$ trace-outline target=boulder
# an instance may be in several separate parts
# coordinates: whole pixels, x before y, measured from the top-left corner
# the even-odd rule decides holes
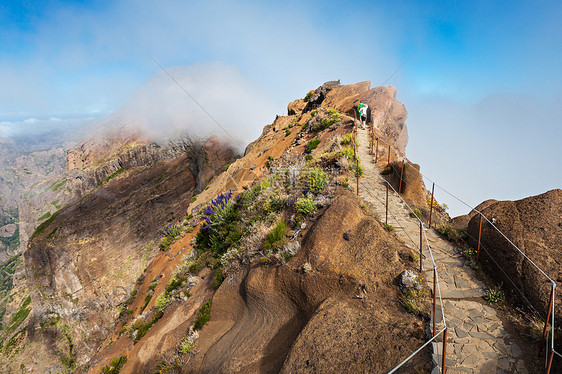
[[[520,300],[523,306],[527,305],[512,283],[522,291],[524,295],[542,315],[546,315],[550,294],[551,284],[545,276],[495,229],[495,225],[502,232],[545,273],[556,282],[562,282],[562,190],[556,189],[542,194],[515,201],[492,201],[481,211],[494,225],[485,220],[482,225],[480,262],[484,271],[498,282],[503,282],[504,289],[513,291],[513,295]],[[468,225],[468,233],[472,241],[472,245],[476,248],[479,229],[479,215],[473,215]],[[555,326],[562,324],[562,299],[558,296],[555,301],[556,315]],[[506,275],[500,272],[496,263],[500,264]]]
[[[288,107],[288,115],[301,115],[307,104],[308,103],[303,100],[305,99],[297,99],[289,104]]]
[[[400,274],[398,279],[399,285],[399,287],[402,292],[402,293],[406,293],[409,289],[416,288],[420,286],[418,274],[413,270],[405,270]]]

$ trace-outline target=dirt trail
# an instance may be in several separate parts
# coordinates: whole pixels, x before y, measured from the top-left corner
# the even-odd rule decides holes
[[[528,373],[523,360],[521,348],[513,342],[493,308],[487,305],[482,298],[485,292],[485,285],[478,280],[472,269],[465,265],[465,260],[456,247],[441,237],[434,229],[426,231],[427,239],[423,238],[423,269],[430,289],[433,289],[433,267],[427,247],[428,241],[436,263],[445,313],[445,317],[448,328],[446,361],[447,373]],[[359,186],[361,197],[372,204],[383,221],[385,218],[386,189],[378,168],[374,163],[374,156],[369,154],[369,131],[358,129],[358,155],[364,166],[365,170]],[[394,226],[397,237],[415,253],[419,254],[420,232],[419,221],[411,216],[407,207],[397,194],[390,190],[389,196],[388,224]],[[438,366],[442,361],[442,338],[439,343],[433,343],[433,359],[435,367],[432,373],[440,373]],[[379,147],[380,163],[386,163],[386,149]],[[441,308],[437,307],[437,326],[442,325]]]

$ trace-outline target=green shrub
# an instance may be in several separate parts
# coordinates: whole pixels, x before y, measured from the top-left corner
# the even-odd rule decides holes
[[[316,113],[317,115],[317,110],[312,110],[310,113],[310,114],[312,118],[315,117]]]
[[[238,246],[239,242],[245,231],[245,227],[241,221],[240,205],[234,204],[231,200],[230,194],[221,194],[208,206],[204,210],[204,218],[207,223],[198,233],[196,237],[196,248],[202,251],[211,250],[214,256],[218,258],[230,248]],[[248,191],[248,195],[243,195],[250,199],[255,198],[257,194],[253,191]]]
[[[197,199],[197,197],[195,196],[193,196],[190,201],[192,203],[196,201]]]
[[[306,151],[309,153],[316,149],[321,141],[320,139],[316,138],[309,141],[306,146]]]
[[[297,213],[305,217],[314,212],[317,208],[312,199],[308,198],[300,198],[296,203],[296,207]]]
[[[486,301],[492,304],[499,302],[503,297],[503,291],[501,290],[501,286],[497,286],[497,287],[487,289],[486,293],[483,297]]]
[[[444,236],[447,240],[455,242],[457,242],[465,238],[466,232],[467,231],[463,230],[456,229],[450,226],[445,224],[439,229],[440,234]]]
[[[222,272],[222,270],[220,267],[216,269],[213,279],[212,284],[215,289],[218,289],[224,280],[224,276]]]
[[[340,143],[343,146],[353,144],[357,143],[356,142],[356,138],[354,134],[353,133],[349,133],[344,135],[343,135],[342,139]]]
[[[385,228],[386,229],[390,232],[394,232],[395,229],[394,228],[392,225],[388,224],[385,222],[382,223],[382,224]]]
[[[281,249],[288,241],[287,237],[286,237],[288,229],[284,221],[281,220],[266,236],[264,247],[265,251],[277,250]]]
[[[185,280],[180,277],[176,274],[175,274],[167,284],[165,288],[165,292],[168,294],[182,286]]]
[[[309,192],[317,194],[323,191],[326,187],[328,183],[328,177],[326,173],[321,169],[317,168],[313,168],[308,170],[304,172],[299,176],[299,180],[303,185],[304,189]]]
[[[195,348],[195,344],[190,336],[185,336],[181,341],[178,347],[178,352],[181,354],[185,354],[189,353]]]
[[[157,298],[154,305],[157,310],[162,311],[170,304],[171,300],[167,295],[166,291]]]
[[[50,212],[46,212],[46,213],[42,215],[42,216],[37,219],[37,221],[41,221],[47,219],[51,216],[51,213]]]
[[[175,239],[173,237],[165,236],[164,236],[161,241],[159,248],[163,251],[167,251],[170,247],[172,243],[173,243]]]
[[[417,289],[413,288],[407,290],[402,296],[401,294],[400,300],[401,304],[405,307],[407,311],[413,314],[421,314],[423,311],[423,307],[425,300],[428,296],[428,292],[423,288]]]
[[[414,209],[412,214],[411,212],[410,215],[413,218],[422,218],[422,214],[421,210],[418,209]]]
[[[210,319],[211,307],[211,303],[212,302],[208,301],[198,310],[197,317],[195,321],[193,326],[193,330],[199,330],[203,328],[209,321]]]
[[[110,365],[102,367],[101,372],[101,373],[106,374],[115,374],[119,373],[121,369],[127,361],[127,357],[125,356],[118,356],[118,357],[112,360],[110,364]]]
[[[135,343],[139,341],[158,320],[163,316],[163,312],[161,311],[157,311],[154,315],[151,321],[145,324],[138,328],[136,337],[135,338]]]
[[[314,92],[315,91],[310,91],[305,95],[304,100],[305,102],[309,102],[309,101],[312,96]]]
[[[324,118],[320,123],[315,129],[317,131],[322,131],[341,120],[341,116],[339,112],[335,109],[331,108],[327,110],[328,117]]]
[[[102,184],[106,183],[117,176],[124,172],[125,172],[126,169],[122,167],[116,171],[115,172],[111,174],[98,184],[98,186],[102,185]]]
[[[58,215],[59,211],[58,211],[54,213],[49,218],[38,226],[35,231],[32,235],[31,240],[44,232],[49,226],[56,218]]]

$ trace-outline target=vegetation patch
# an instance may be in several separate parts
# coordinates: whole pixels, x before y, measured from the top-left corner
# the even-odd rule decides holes
[[[306,150],[309,154],[310,153],[315,149],[317,148],[321,141],[319,138],[316,138],[309,141],[306,146]]]
[[[110,181],[112,179],[123,173],[126,169],[122,167],[121,168],[117,170],[108,176],[101,182],[97,185],[99,186]]]
[[[32,235],[30,239],[31,240],[44,232],[56,218],[58,215],[59,211],[57,211],[50,216],[50,218],[45,221],[38,226],[35,231]]]
[[[485,295],[483,297],[488,303],[493,304],[497,303],[501,301],[503,297],[503,292],[500,285],[493,288],[488,288]]]
[[[466,238],[467,232],[466,234],[466,230],[458,229],[456,229],[451,226],[444,224],[439,230],[440,234],[448,240],[454,242],[458,242]]]
[[[37,221],[41,221],[47,219],[51,216],[51,213],[49,212],[47,212],[41,216],[37,219]]]
[[[299,180],[304,188],[305,192],[310,192],[316,194],[321,193],[326,187],[328,183],[328,177],[326,173],[322,169],[318,168],[312,168],[301,173]]]
[[[119,373],[121,369],[127,361],[127,357],[125,356],[118,356],[117,358],[113,359],[109,365],[107,366],[102,367],[101,372],[103,374],[115,374]]]
[[[410,216],[413,218],[422,218],[423,215],[421,211],[422,210],[416,209],[415,208],[411,214],[410,212]]]
[[[273,250],[280,250],[284,245],[288,243],[288,240],[286,236],[288,230],[285,222],[281,220],[267,235],[265,240],[264,249],[265,251],[269,252]]]
[[[194,323],[193,328],[194,331],[200,330],[208,323],[210,319],[211,307],[211,303],[212,302],[208,301],[198,310],[197,317]]]
[[[311,214],[317,209],[316,205],[313,201],[313,200],[307,197],[303,198],[297,199],[296,206],[297,213],[303,217],[306,217]]]
[[[60,189],[67,183],[66,179],[61,179],[54,182],[47,188],[54,192],[58,191]]]
[[[349,133],[342,136],[342,140],[340,141],[340,145],[344,146],[352,144],[356,144],[356,138],[354,134],[353,133]]]
[[[29,295],[26,299],[24,299],[17,312],[13,314],[10,321],[5,330],[6,335],[10,335],[15,331],[28,316],[31,310],[31,306],[30,308],[31,299]]]
[[[388,231],[390,232],[394,232],[395,230],[395,229],[392,225],[385,223],[387,222],[382,222],[383,227]]]
[[[400,300],[401,303],[409,313],[418,315],[422,314],[424,304],[426,300],[429,295],[427,291],[420,286],[420,287],[408,289],[405,293],[401,295]]]
[[[0,237],[0,242],[4,244],[9,250],[16,250],[19,246],[20,242],[19,233],[19,223],[16,227],[16,230],[15,230],[13,235],[9,237]]]
[[[171,244],[181,236],[182,232],[182,226],[178,223],[171,223],[166,226],[163,231],[163,236],[161,240],[160,246],[160,250],[166,251],[170,248]]]
[[[339,122],[341,119],[341,114],[335,109],[331,108],[327,110],[327,114],[328,116],[321,121],[314,129],[316,131],[322,131],[334,124]]]
[[[314,92],[315,91],[310,91],[305,95],[304,100],[305,102],[309,102]]]
[[[224,280],[224,275],[223,275],[221,267],[218,267],[215,272],[213,279],[212,284],[215,289],[218,289]]]

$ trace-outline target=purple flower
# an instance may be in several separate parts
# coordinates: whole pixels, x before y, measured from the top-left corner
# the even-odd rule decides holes
[[[206,229],[210,227],[214,224],[219,222],[223,219],[219,213],[225,208],[229,201],[232,195],[230,191],[217,196],[216,198],[212,200],[210,204],[203,209],[203,214],[204,214],[203,218],[208,224],[201,229]]]

